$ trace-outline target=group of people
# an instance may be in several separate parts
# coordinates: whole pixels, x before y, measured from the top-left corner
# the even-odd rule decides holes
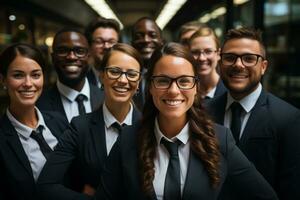
[[[180,31],[180,44],[172,42],[168,43],[164,41],[162,32],[153,19],[144,16],[133,25],[131,45],[120,42],[120,27],[115,20],[102,18],[95,20],[88,25],[84,33],[72,28],[65,28],[57,32],[53,41],[51,58],[53,66],[57,74],[57,82],[51,87],[43,91],[45,61],[40,51],[32,45],[17,43],[6,48],[0,55],[0,80],[9,97],[9,105],[0,121],[0,199],[32,200],[87,199],[111,199],[115,200],[124,199],[190,200],[203,199],[282,199],[287,200],[300,199],[300,133],[300,111],[296,108],[264,90],[260,81],[266,72],[268,65],[266,50],[259,31],[248,28],[229,29],[222,46],[213,30],[205,25],[193,22],[183,25]]]

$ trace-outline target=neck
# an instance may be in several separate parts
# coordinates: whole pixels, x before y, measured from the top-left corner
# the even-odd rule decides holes
[[[218,82],[220,78],[217,72],[214,70],[209,76],[205,75],[207,76],[200,76],[200,88],[202,92],[203,90],[203,92],[205,95],[209,93],[213,88],[215,88],[218,83]]]
[[[186,124],[187,120],[186,117],[182,118],[182,117],[177,119],[171,118],[167,118],[163,116],[160,114],[158,117],[158,121],[159,127],[161,131],[164,135],[165,136],[170,139],[171,138],[175,137],[182,129]]]
[[[17,106],[11,106],[10,105],[9,110],[14,117],[16,119],[23,124],[29,127],[34,128],[37,126],[38,120],[37,114],[36,114],[34,106],[18,108]]]
[[[130,104],[129,102],[123,103],[117,103],[105,101],[105,104],[108,109],[111,113],[119,122],[123,122],[125,119],[127,115],[130,110]]]

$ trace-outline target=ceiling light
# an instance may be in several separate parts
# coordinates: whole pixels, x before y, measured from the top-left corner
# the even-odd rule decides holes
[[[222,15],[226,14],[227,11],[225,7],[220,7],[216,9],[211,12],[212,13],[207,13],[203,16],[199,18],[199,21],[202,23],[206,23],[210,21],[212,19],[214,19]]]
[[[234,0],[234,4],[237,5],[243,4],[249,1],[250,0]]]
[[[161,12],[157,18],[156,21],[157,24],[162,30],[166,25],[172,18],[177,12],[184,4],[187,0],[168,0],[168,1],[163,8]]]
[[[88,5],[92,7],[100,16],[107,18],[111,18],[117,20],[120,24],[121,29],[123,29],[123,24],[121,22],[105,1],[106,0],[84,0]]]
[[[9,15],[9,20],[11,21],[15,21],[16,20],[16,16],[14,15]]]

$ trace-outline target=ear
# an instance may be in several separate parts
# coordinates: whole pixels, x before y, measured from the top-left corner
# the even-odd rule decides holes
[[[267,60],[263,60],[261,66],[261,74],[264,75],[267,69],[268,65],[268,61]]]
[[[218,48],[216,54],[217,52],[217,60],[220,61],[220,60],[221,56],[220,58],[221,48]]]

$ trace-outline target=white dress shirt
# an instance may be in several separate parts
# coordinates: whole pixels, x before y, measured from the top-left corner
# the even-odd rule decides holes
[[[241,129],[240,133],[239,138],[241,138],[245,127],[250,116],[251,112],[257,101],[261,93],[262,89],[262,85],[260,83],[259,86],[250,94],[242,99],[238,101],[237,101],[231,96],[229,92],[227,94],[227,103],[225,108],[224,125],[229,128],[230,128],[232,117],[230,106],[235,101],[240,103],[244,110],[241,115]]]
[[[213,98],[215,95],[216,90],[217,86],[216,86],[208,92],[205,96],[206,97]]]
[[[54,136],[46,125],[44,121],[44,118],[36,106],[35,108],[38,118],[38,123],[35,129],[33,129],[23,124],[16,119],[14,117],[7,108],[6,113],[10,121],[15,129],[17,133],[21,143],[30,163],[31,168],[33,173],[34,180],[36,181],[46,161],[46,160],[42,152],[41,152],[39,144],[34,139],[30,137],[32,131],[37,129],[41,124],[44,128],[42,133],[45,140],[52,150],[56,146],[57,142],[57,140],[55,136]]]
[[[170,156],[167,150],[164,145],[160,143],[161,139],[164,138],[169,141],[174,141],[179,140],[183,143],[178,148],[179,161],[180,165],[180,172],[181,192],[182,195],[187,173],[189,157],[190,153],[189,130],[189,124],[187,123],[184,127],[175,137],[171,138],[171,140],[164,136],[162,132],[160,131],[158,122],[156,117],[154,131],[157,143],[157,152],[156,156],[154,160],[155,172],[155,176],[153,182],[154,189],[158,200],[163,200],[165,179],[169,162]]]
[[[72,118],[79,115],[78,106],[78,104],[75,99],[80,94],[82,94],[88,98],[85,100],[84,101],[84,105],[86,112],[86,113],[90,113],[92,110],[91,106],[90,91],[90,87],[87,78],[85,78],[85,82],[83,87],[81,91],[79,92],[65,85],[58,80],[57,81],[57,87],[59,91],[64,109],[67,116],[68,121],[70,122]]]
[[[128,125],[128,126],[132,125],[132,117],[133,111],[133,107],[130,103],[130,109],[128,113],[123,122],[119,122],[111,113],[108,109],[104,102],[103,107],[103,114],[105,126],[105,134],[106,142],[107,154],[108,156],[112,147],[116,141],[119,135],[118,130],[117,130],[111,126],[113,123],[117,122],[121,125]]]

